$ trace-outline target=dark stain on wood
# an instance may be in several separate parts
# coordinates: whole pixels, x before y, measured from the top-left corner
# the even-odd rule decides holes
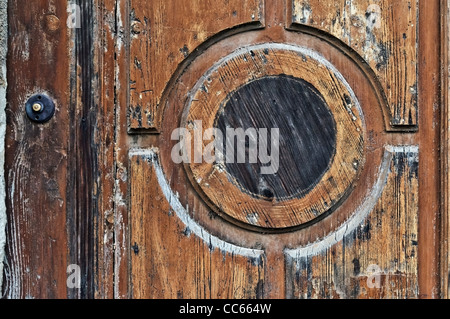
[[[72,124],[70,128],[71,144],[70,151],[72,155],[69,160],[71,169],[69,177],[70,183],[67,195],[68,203],[68,220],[67,224],[69,235],[73,240],[70,250],[70,263],[79,265],[81,269],[82,290],[70,291],[71,297],[86,298],[93,298],[95,289],[95,276],[93,271],[96,259],[94,255],[95,249],[95,222],[97,215],[96,179],[99,173],[97,161],[98,157],[97,151],[98,145],[94,143],[96,134],[98,93],[96,92],[97,78],[95,72],[94,37],[94,30],[95,18],[93,4],[82,0],[77,0],[80,10],[80,16],[82,28],[75,29],[75,62],[78,72],[76,79],[72,79],[72,88],[73,94],[71,98],[72,107],[70,113]]]
[[[297,196],[301,197],[314,187],[329,167],[335,153],[336,145],[336,124],[333,116],[322,96],[311,84],[303,80],[285,76],[265,77],[249,83],[230,94],[216,121],[218,129],[225,134],[227,128],[257,129],[268,128],[268,146],[270,150],[270,140],[275,137],[269,132],[273,128],[279,128],[280,135],[279,146],[280,153],[278,173],[265,175],[261,174],[261,167],[268,165],[260,162],[259,158],[257,163],[249,163],[249,153],[253,151],[253,144],[261,145],[260,141],[250,141],[250,137],[245,138],[246,156],[245,163],[238,163],[238,154],[236,137],[234,143],[234,162],[226,162],[226,169],[236,183],[245,191],[254,196],[280,200]],[[224,147],[225,154],[229,153],[231,145],[226,141]],[[272,148],[267,154],[274,153]]]

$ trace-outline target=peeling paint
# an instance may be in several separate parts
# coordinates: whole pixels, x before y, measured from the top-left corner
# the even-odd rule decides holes
[[[378,173],[378,177],[377,181],[366,197],[366,199],[349,220],[339,227],[339,229],[318,241],[296,249],[286,249],[285,254],[290,258],[299,260],[300,259],[318,255],[325,251],[334,245],[340,242],[349,234],[361,227],[367,217],[373,210],[387,183],[388,177],[390,170],[390,164],[395,153],[405,153],[418,154],[419,150],[418,146],[392,146],[388,145],[386,148],[381,167]]]
[[[121,8],[121,1],[119,0],[116,3],[116,21],[117,27],[116,31],[117,35],[116,39],[117,51],[121,51],[123,46],[124,40],[124,33],[125,35],[124,28],[125,28],[124,23],[122,17],[121,10],[118,8]]]
[[[158,159],[158,149],[136,149],[130,151],[130,156],[140,156],[146,159],[154,166],[159,185],[164,195],[170,206],[174,211],[179,219],[184,223],[186,229],[189,229],[189,234],[194,234],[205,242],[209,247],[218,249],[225,252],[235,255],[243,256],[255,260],[259,260],[264,255],[264,251],[262,250],[240,247],[224,241],[217,237],[212,235],[191,218],[189,212],[189,207],[184,207],[181,203],[178,196],[172,190],[169,183],[165,177],[163,170]]]
[[[299,19],[301,23],[305,24],[310,23],[310,20],[312,15],[312,11],[310,5],[307,3],[305,3],[301,8],[301,12]]]
[[[6,69],[7,39],[7,0],[0,0],[0,293],[2,289],[3,269],[3,262],[5,257],[4,253],[4,249],[6,241],[6,233],[5,235],[6,223],[5,182],[4,177],[5,146],[6,120],[5,107],[6,109],[6,90],[7,84]]]

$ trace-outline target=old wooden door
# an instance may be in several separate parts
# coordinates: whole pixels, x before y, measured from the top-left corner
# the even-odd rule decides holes
[[[127,275],[118,275],[117,282],[125,293],[137,298],[341,298],[366,297],[407,298],[435,295],[436,237],[433,233],[439,206],[438,137],[436,110],[437,94],[433,85],[438,60],[432,44],[438,31],[434,1],[303,1],[291,0],[155,1],[129,0],[121,9],[123,28],[118,69],[117,160],[116,218],[123,220],[122,263],[129,266]],[[262,129],[279,128],[279,168],[266,175],[261,170],[275,166],[260,158],[252,162],[253,141],[260,149],[275,148],[262,142]],[[248,137],[244,151],[245,161],[229,155],[229,150],[239,152],[225,131],[229,129],[258,129],[258,135]],[[202,157],[213,139],[209,128],[217,128],[226,140],[221,160],[217,148],[211,162]],[[179,139],[178,128],[188,135]],[[180,144],[183,163],[177,157]]]
[[[48,54],[63,72],[46,78],[34,90],[20,86],[20,77],[40,76],[40,68],[30,64],[30,71],[11,78],[8,145],[15,151],[7,158],[10,219],[8,253],[10,262],[6,278],[8,295],[133,298],[434,298],[447,295],[446,209],[445,155],[439,152],[446,139],[445,102],[441,97],[441,63],[447,63],[440,44],[447,6],[445,1],[363,0],[337,1],[311,0],[99,0],[92,3],[82,2],[67,14],[65,5],[34,4],[42,14],[49,12],[62,21],[74,14],[81,22],[80,28],[68,30],[63,22],[56,27],[54,17],[42,19],[45,44],[34,43],[46,50],[31,49],[33,54]],[[45,126],[37,127],[27,122],[25,132],[20,127],[26,119],[20,106],[32,92],[44,90],[57,99],[60,113]],[[25,57],[16,55],[27,31],[23,26],[29,19],[13,1],[10,13],[21,16],[11,29],[9,68]],[[79,290],[64,286],[67,265],[81,265],[82,286]],[[57,153],[39,166],[48,170],[44,177],[30,164],[43,148]],[[19,237],[17,229],[28,229],[33,221],[43,227]],[[45,207],[35,207],[28,201],[35,193]],[[45,256],[52,256],[52,272],[44,267]],[[42,185],[43,191],[23,180],[24,171],[36,185]],[[44,142],[21,142],[39,134]],[[38,251],[30,260],[16,256]],[[47,224],[49,220],[63,228],[57,229]],[[65,132],[55,140],[55,132]]]

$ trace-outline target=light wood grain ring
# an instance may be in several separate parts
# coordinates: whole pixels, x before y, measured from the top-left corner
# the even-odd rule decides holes
[[[336,152],[328,169],[317,184],[308,193],[293,198],[269,200],[252,196],[238,187],[232,176],[219,163],[187,163],[185,167],[192,184],[212,207],[225,218],[239,221],[239,225],[246,224],[267,229],[286,229],[308,224],[334,210],[349,195],[355,184],[364,165],[364,135],[365,127],[363,114],[358,101],[350,86],[337,69],[318,53],[302,47],[284,44],[267,43],[241,48],[215,64],[196,84],[186,105],[181,125],[192,132],[195,121],[202,121],[202,130],[214,127],[217,114],[229,95],[249,82],[266,77],[287,76],[303,80],[309,83],[320,92],[333,115],[336,123]],[[204,148],[212,141],[204,141]]]

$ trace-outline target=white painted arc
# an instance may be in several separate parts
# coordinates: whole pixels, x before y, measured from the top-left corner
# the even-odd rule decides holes
[[[296,45],[284,43],[263,43],[260,44],[243,47],[236,50],[234,52],[215,63],[199,80],[189,93],[189,98],[187,102],[187,106],[184,114],[188,114],[189,109],[193,101],[195,93],[201,88],[206,80],[222,65],[226,62],[240,55],[246,54],[253,50],[257,51],[266,49],[277,50],[292,51],[312,59],[325,67],[343,84],[350,95],[351,99],[356,105],[351,105],[356,109],[364,127],[365,125],[365,121],[364,114],[358,99],[357,99],[356,95],[350,85],[340,71],[329,61],[319,53],[308,48]]]
[[[419,150],[418,146],[393,146],[387,145],[385,151],[381,166],[380,166],[376,183],[369,191],[365,201],[362,203],[351,217],[335,231],[315,242],[293,249],[285,249],[284,253],[289,257],[293,259],[299,259],[317,255],[343,240],[346,235],[351,233],[359,227],[373,210],[386,186],[392,160],[395,153],[409,153],[418,154]],[[264,251],[255,249],[240,247],[224,241],[212,235],[197,223],[190,217],[188,209],[181,204],[178,197],[171,189],[169,183],[166,179],[162,168],[159,162],[158,149],[136,149],[129,152],[131,156],[141,156],[150,161],[154,167],[158,182],[167,201],[178,217],[190,231],[208,244],[213,247],[232,254],[244,256],[250,258],[259,258],[264,255]]]
[[[231,254],[243,256],[249,258],[259,259],[264,255],[264,251],[262,250],[240,247],[227,242],[211,234],[192,219],[189,214],[188,209],[190,208],[185,208],[181,203],[177,195],[172,190],[169,183],[165,177],[163,170],[158,159],[158,153],[156,149],[145,149],[147,150],[138,149],[130,151],[130,156],[140,156],[151,162],[154,167],[159,185],[163,193],[171,208],[173,209],[177,216],[189,230],[189,232],[194,234],[205,242],[209,246]]]

